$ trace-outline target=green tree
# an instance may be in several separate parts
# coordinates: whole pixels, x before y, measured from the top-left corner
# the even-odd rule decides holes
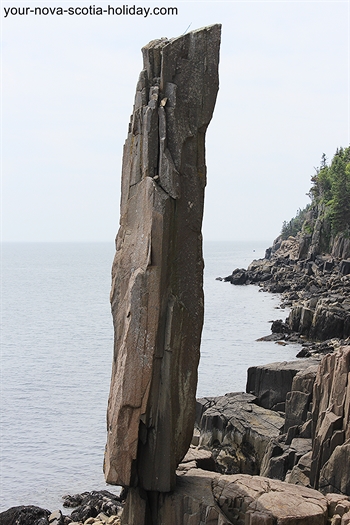
[[[323,153],[321,158],[320,167],[315,168],[316,173],[311,178],[312,186],[309,193],[311,200],[311,205],[307,206],[304,210],[298,210],[296,216],[289,221],[284,221],[281,232],[282,238],[285,239],[291,235],[295,236],[300,231],[312,233],[314,220],[312,219],[304,223],[306,216],[308,210],[314,211],[314,217],[319,216],[320,209],[322,209],[323,218],[328,226],[325,228],[334,236],[340,233],[350,236],[350,146],[345,149],[341,147],[337,149],[335,154],[330,164],[328,164],[326,155]]]
[[[335,234],[342,232],[349,233],[350,227],[350,163],[347,163],[344,155],[336,155],[332,163],[332,197],[330,218],[331,216],[332,232]]]

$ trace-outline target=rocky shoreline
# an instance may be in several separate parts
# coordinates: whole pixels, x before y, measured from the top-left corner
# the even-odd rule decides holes
[[[321,357],[251,367],[248,371],[246,392],[229,393],[224,396],[198,399],[194,434],[191,447],[177,469],[177,481],[174,491],[162,495],[161,504],[162,513],[157,523],[176,525],[180,524],[203,525],[350,525],[350,430],[349,425],[350,403],[350,346],[340,346],[337,351]],[[122,523],[133,525],[139,523],[132,500],[126,503]]]
[[[346,343],[350,335],[350,260],[331,254],[305,254],[304,243],[304,238],[300,236],[290,237],[286,240],[276,239],[272,247],[267,250],[264,259],[254,260],[247,269],[235,269],[230,276],[218,279],[237,285],[243,285],[254,284],[259,286],[262,291],[281,294],[281,309],[290,308],[289,316],[285,320],[279,319],[272,321],[271,334],[261,338],[260,340],[278,341],[283,343],[294,342],[302,343],[303,348],[298,357],[309,357],[313,355],[323,355],[334,350],[341,345]],[[336,245],[333,251],[337,255],[339,250]],[[348,252],[343,250],[340,254],[348,256]]]
[[[194,525],[253,525],[257,524],[276,525],[348,525],[350,521],[350,431],[349,424],[350,402],[350,346],[345,346],[321,358],[306,359],[251,367],[248,371],[246,392],[231,393],[215,398],[197,399],[195,428],[191,447],[178,467],[176,488],[163,496],[161,523],[175,525],[190,523]],[[120,523],[139,525],[131,499],[125,504],[125,490],[118,497],[105,490],[64,497],[64,506],[76,509],[68,516],[63,516],[60,511],[52,512],[34,507],[16,507],[0,514],[0,525],[116,525]]]
[[[286,320],[278,319],[272,322],[272,333],[260,340],[274,340],[281,343],[301,342],[302,349],[296,361],[255,366],[248,369],[246,392],[232,392],[224,396],[197,399],[195,428],[191,447],[178,467],[175,490],[163,496],[163,523],[174,525],[185,523],[191,518],[191,524],[199,525],[292,524],[349,525],[350,520],[350,349],[347,345],[350,305],[350,261],[323,256],[304,261],[298,259],[298,239],[290,238],[268,250],[265,259],[252,262],[247,270],[239,269],[223,280],[236,284],[258,284],[262,290],[281,294],[281,308],[290,307],[290,313]],[[106,490],[65,497],[63,506],[75,508],[69,515],[29,506],[12,508],[0,514],[0,525],[97,525],[138,524],[132,497],[125,505],[125,490],[117,497]]]
[[[305,525],[348,525],[350,521],[350,430],[349,425],[350,403],[350,346],[344,346],[326,356],[258,366],[248,368],[246,392],[229,393],[224,396],[198,399],[196,407],[196,423],[191,447],[177,469],[177,481],[175,490],[163,496],[163,523],[173,525],[189,523],[196,525],[243,525],[247,524],[287,525],[301,523]],[[124,509],[126,492],[117,497],[106,490],[64,497],[64,506],[75,508],[69,516],[63,516],[60,511],[53,512],[35,507],[16,507],[0,514],[0,525],[116,525],[120,523],[138,525],[131,499]]]
[[[17,506],[0,513],[0,524],[3,525],[119,525],[123,506],[125,502],[126,492],[122,490],[119,496],[106,490],[99,491],[85,492],[81,494],[67,495],[63,496],[63,507],[74,509],[69,516],[58,510],[52,511],[35,506]]]
[[[185,523],[191,518],[191,524],[230,525],[260,524],[275,525],[300,523],[307,524],[350,525],[350,347],[348,343],[350,320],[350,261],[325,255],[299,260],[300,239],[290,238],[268,249],[264,259],[252,262],[247,270],[237,269],[223,280],[236,285],[255,284],[262,290],[281,294],[281,309],[290,308],[290,313],[286,320],[273,320],[270,335],[260,338],[281,343],[298,342],[303,345],[297,360],[248,368],[246,392],[232,392],[224,396],[197,399],[195,428],[191,447],[178,467],[175,490],[163,496],[163,523],[174,525]],[[75,508],[69,516],[31,506],[12,508],[0,514],[0,525],[96,525],[139,524],[132,498],[125,504],[126,491],[117,497],[106,490],[65,497],[63,506]]]

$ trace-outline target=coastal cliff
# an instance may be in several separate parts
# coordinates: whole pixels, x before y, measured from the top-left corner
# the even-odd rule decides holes
[[[324,153],[322,156],[320,166],[311,180],[312,185],[308,194],[312,202],[302,210],[298,210],[297,215],[288,222],[283,223],[280,237],[275,242],[272,252],[276,249],[276,245],[290,236],[297,236],[299,246],[298,259],[313,258],[322,254],[329,254],[333,257],[343,259],[350,257],[350,147],[345,148],[339,147],[329,165]]]
[[[270,248],[266,250],[264,259],[253,261],[247,269],[235,269],[225,280],[237,285],[248,284],[258,284],[262,290],[281,294],[281,306],[292,308],[286,321],[278,320],[271,326],[275,339],[301,341],[300,337],[313,341],[326,341],[335,338],[345,341],[350,335],[350,148],[338,150],[328,167],[323,156],[323,163],[312,180],[313,185],[310,191],[311,204],[301,211],[290,221],[283,224],[281,233]],[[329,349],[331,345],[325,345],[325,351]],[[308,355],[306,350],[303,355]]]

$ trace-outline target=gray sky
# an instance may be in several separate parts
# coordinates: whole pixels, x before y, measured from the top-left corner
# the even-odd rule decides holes
[[[348,146],[349,139],[349,2],[243,1],[149,1],[143,2],[52,0],[2,1],[2,105],[3,111],[2,138],[2,237],[4,241],[113,241],[118,228],[122,150],[132,109],[136,83],[142,66],[141,47],[155,38],[179,36],[191,25],[190,30],[215,23],[223,23],[220,70],[220,89],[213,119],[207,133],[207,157],[208,175],[203,232],[205,240],[273,240],[279,233],[283,220],[288,220],[310,200],[306,195],[310,187],[310,179],[324,151],[330,160],[338,146]],[[98,16],[4,15],[4,8],[16,7],[123,6],[177,6],[178,16]]]

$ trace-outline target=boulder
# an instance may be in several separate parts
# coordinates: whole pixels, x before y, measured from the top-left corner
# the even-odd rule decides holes
[[[271,440],[267,447],[261,466],[260,475],[273,479],[277,479],[281,481],[293,482],[293,478],[290,477],[290,472],[297,466],[298,466],[301,459],[311,452],[312,446],[311,439],[300,438],[298,437],[290,438],[290,442],[288,442],[288,436],[282,435],[277,438]],[[309,469],[299,467],[305,476],[309,474]],[[308,482],[302,484],[306,486],[309,485],[309,480]]]
[[[55,510],[57,511],[52,512],[49,517],[48,519],[49,523],[49,525],[64,525],[65,521],[61,511],[59,510]]]
[[[216,465],[213,456],[212,452],[202,448],[191,446],[178,467],[178,471],[188,470],[192,468],[197,468],[201,469],[216,472]]]
[[[247,281],[249,276],[248,275],[247,271],[244,269],[235,269],[230,276],[224,278],[224,281],[229,282],[232,284],[237,285],[241,285],[246,284]]]
[[[101,511],[108,516],[112,516],[118,514],[121,510],[123,498],[122,494],[119,496],[106,490],[98,491],[85,492],[81,494],[69,495],[63,496],[63,507],[75,507],[75,511],[72,511],[71,518],[76,521],[85,521],[90,518],[95,518]]]
[[[306,393],[311,395],[313,391],[313,387],[320,361],[318,361],[314,364],[310,364],[307,368],[300,369],[294,377],[292,383],[292,391],[297,391]]]
[[[282,334],[285,333],[289,334],[291,330],[290,329],[288,325],[281,319],[280,319],[273,321],[271,327],[271,332],[274,333]]]
[[[0,525],[49,525],[49,517],[51,513],[49,510],[45,509],[35,506],[15,506],[17,507],[12,507],[5,511],[0,513]]]
[[[350,502],[349,498],[343,496],[335,493],[328,493],[325,495],[328,503],[328,514],[331,519],[334,515],[338,515],[342,516],[346,514],[346,513],[350,511]]]
[[[285,481],[292,484],[301,485],[308,487],[310,487],[310,474],[311,464],[312,450],[303,455],[292,469],[292,470],[287,473],[285,477]]]
[[[301,307],[301,311],[299,327],[298,326],[297,331],[304,335],[308,334],[312,325],[313,320],[314,316],[314,310],[310,308],[306,307]]]
[[[260,471],[260,476],[267,477],[284,481],[287,471],[294,467],[294,462],[289,462],[288,447],[285,443],[285,436],[271,439],[266,448],[265,454],[262,461]]]
[[[92,505],[85,505],[79,507],[71,513],[71,518],[73,521],[80,522],[84,522],[89,518],[94,518],[97,516],[98,512],[94,506]]]
[[[215,25],[187,33],[178,38],[155,40],[143,48],[144,67],[138,81],[133,112],[124,149],[122,175],[121,216],[112,271],[111,303],[114,328],[114,354],[107,417],[107,441],[104,470],[107,483],[128,486],[139,486],[148,491],[169,491],[175,487],[175,470],[190,445],[195,417],[195,398],[200,343],[203,320],[203,266],[201,229],[206,178],[205,151],[205,133],[212,116],[218,89],[218,66],[221,25]]]
[[[309,453],[312,447],[311,436],[311,405],[313,386],[319,365],[316,363],[313,365],[303,368],[294,375],[291,386],[291,391],[287,393],[285,405],[285,417],[284,434],[272,440],[267,447],[262,463],[260,474],[274,479],[285,480],[291,483],[301,484],[305,486],[310,486],[309,476],[310,472],[310,468],[306,468],[298,462]]]

